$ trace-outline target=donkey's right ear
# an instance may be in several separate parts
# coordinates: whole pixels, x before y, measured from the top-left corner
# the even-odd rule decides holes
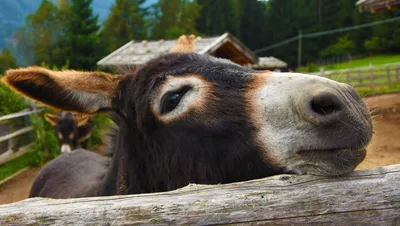
[[[111,108],[111,102],[115,95],[118,84],[123,77],[119,75],[112,75],[102,72],[85,72],[69,70],[63,71],[54,71],[39,67],[29,67],[27,68],[7,70],[5,75],[1,80],[12,89],[23,95],[41,102],[53,108],[65,111],[84,113],[95,113],[102,110]]]
[[[58,119],[56,115],[51,115],[53,114],[46,113],[44,116],[45,120],[51,124],[51,125],[55,126],[57,123]]]

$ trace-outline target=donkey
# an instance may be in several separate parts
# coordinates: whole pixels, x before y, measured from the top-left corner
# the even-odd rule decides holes
[[[34,67],[8,70],[2,81],[21,94],[58,109],[89,114],[108,111],[117,126],[113,131],[110,146],[113,152],[111,159],[81,149],[59,156],[43,168],[33,184],[30,197],[65,198],[132,194],[169,191],[186,186],[190,183],[209,184],[239,182],[284,173],[336,176],[350,173],[366,156],[365,148],[372,138],[372,124],[368,109],[356,91],[349,85],[321,77],[297,73],[262,72],[238,65],[228,60],[185,51],[168,53],[155,57],[132,73],[113,75],[101,72],[55,71]]]
[[[87,148],[87,142],[91,134],[93,126],[93,121],[91,117],[87,115],[77,115],[67,111],[63,111],[56,114],[57,115],[49,114],[45,114],[45,120],[54,126],[55,132],[61,148],[61,153],[70,152],[80,147]]]

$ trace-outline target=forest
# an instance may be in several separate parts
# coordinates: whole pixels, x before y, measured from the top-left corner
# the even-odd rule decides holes
[[[201,36],[217,36],[229,31],[252,50],[258,50],[262,48],[296,36],[300,33],[304,34],[353,26],[400,16],[400,9],[387,10],[376,14],[360,13],[353,0],[270,0],[266,1],[252,0],[159,0],[150,5],[144,0],[115,0],[108,15],[103,21],[99,21],[99,15],[95,14],[91,6],[92,0],[42,0],[36,11],[25,18],[25,23],[15,31],[0,56],[0,74],[7,68],[18,66],[39,65],[60,68],[65,67],[88,70],[97,69],[96,62],[121,46],[131,40],[141,40],[174,39],[181,35],[190,33]],[[302,66],[314,63],[322,59],[338,56],[348,56],[357,57],[377,54],[400,53],[400,19],[393,22],[344,32],[331,34],[302,40]],[[292,42],[267,51],[257,51],[258,56],[274,56],[287,62],[291,68],[297,68],[298,42]]]

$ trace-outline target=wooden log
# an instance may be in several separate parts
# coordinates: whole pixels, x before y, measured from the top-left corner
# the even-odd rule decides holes
[[[229,184],[211,185],[191,185],[171,192],[133,195],[71,199],[52,199],[34,198],[21,201],[16,203],[0,206],[0,225],[12,224],[16,225],[37,224],[70,225],[115,225],[150,224],[182,224],[191,225],[228,224],[239,224],[250,223],[254,224],[293,225],[311,224],[316,225],[375,225],[400,225],[400,165],[393,165],[369,170],[356,171],[347,176],[332,178],[308,175],[279,175],[267,178]]]

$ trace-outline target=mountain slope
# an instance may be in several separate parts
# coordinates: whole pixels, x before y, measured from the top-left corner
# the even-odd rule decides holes
[[[25,19],[27,15],[35,12],[39,6],[42,0],[1,0],[0,3],[0,50],[4,48],[6,44],[6,39],[11,37],[13,32],[25,23]],[[92,5],[94,13],[99,15],[99,22],[103,21],[107,18],[111,6],[114,2],[114,0],[93,0]],[[56,0],[51,1],[56,2]]]

